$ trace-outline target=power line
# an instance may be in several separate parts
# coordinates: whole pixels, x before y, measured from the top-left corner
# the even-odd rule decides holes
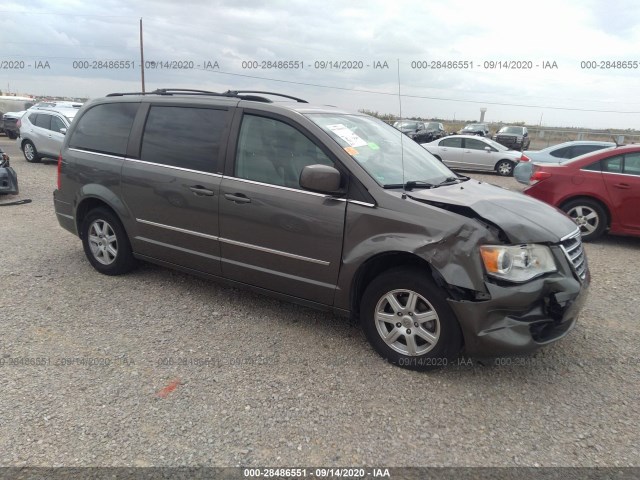
[[[629,114],[640,114],[640,111],[629,111],[607,110],[578,108],[541,105],[534,105],[511,103],[476,100],[470,100],[450,98],[426,96],[418,95],[402,94],[402,97],[409,98],[470,103],[476,104],[506,106],[555,110],[586,112]],[[398,96],[398,92],[384,92],[318,84],[277,79],[252,75],[232,73],[201,68],[195,68],[195,70],[200,70],[212,73],[270,81],[282,83],[346,91],[391,96]]]

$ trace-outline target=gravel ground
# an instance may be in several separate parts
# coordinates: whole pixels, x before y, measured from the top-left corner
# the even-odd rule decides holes
[[[0,145],[11,157],[19,177],[22,198],[32,198],[32,204],[0,208],[0,360],[3,382],[0,398],[0,466],[265,466],[354,465],[423,466],[633,466],[640,464],[638,316],[640,239],[609,237],[587,247],[593,279],[591,294],[577,328],[565,339],[514,365],[458,365],[428,374],[407,371],[385,364],[369,346],[360,330],[342,319],[146,264],[131,274],[114,279],[94,272],[84,256],[80,241],[59,227],[51,205],[56,173],[55,162],[27,164],[13,141],[0,137]],[[520,191],[515,179],[473,174],[478,178]]]

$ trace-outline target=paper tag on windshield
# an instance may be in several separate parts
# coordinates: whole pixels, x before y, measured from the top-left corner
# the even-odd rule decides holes
[[[366,146],[368,143],[344,125],[342,124],[334,124],[332,125],[327,125],[327,128],[337,135],[349,145],[349,146],[354,147]]]

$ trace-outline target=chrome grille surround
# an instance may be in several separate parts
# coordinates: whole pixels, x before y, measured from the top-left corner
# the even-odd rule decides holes
[[[575,231],[561,239],[560,246],[572,267],[574,271],[581,281],[585,281],[587,270],[587,261],[582,242],[580,229],[578,227]]]

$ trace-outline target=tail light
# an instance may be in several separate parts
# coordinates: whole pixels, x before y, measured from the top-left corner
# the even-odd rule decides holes
[[[529,162],[530,160],[530,158],[523,154],[522,154],[520,158],[520,162]]]
[[[18,119],[16,123],[16,127],[19,129],[21,126],[21,119]]]
[[[57,189],[60,190],[61,190],[61,174],[62,160],[62,156],[63,155],[59,154],[57,166]]]
[[[540,170],[539,167],[535,166],[534,165],[534,169],[529,180],[529,185],[534,185],[542,181],[551,177],[551,173],[544,171]]]

